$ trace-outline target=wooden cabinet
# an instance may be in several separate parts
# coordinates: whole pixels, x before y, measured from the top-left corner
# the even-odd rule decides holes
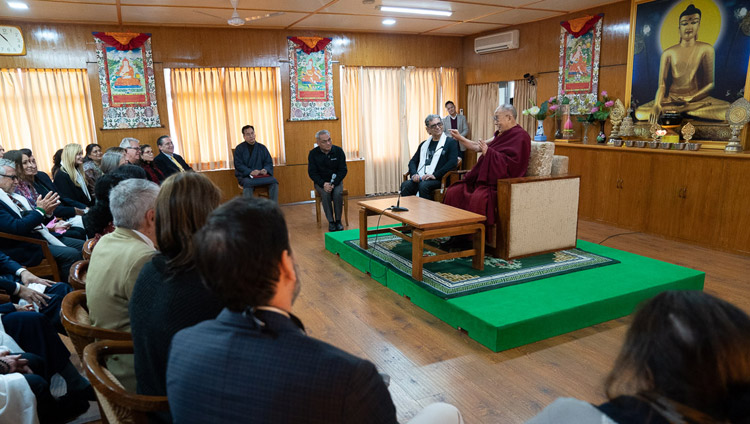
[[[625,228],[661,235],[670,238],[746,254],[750,253],[750,184],[746,181],[750,172],[750,154],[726,154],[722,152],[695,152],[669,151],[590,145],[556,144],[556,154],[569,156],[569,173],[581,175],[581,200],[579,217],[586,219],[601,221]]]

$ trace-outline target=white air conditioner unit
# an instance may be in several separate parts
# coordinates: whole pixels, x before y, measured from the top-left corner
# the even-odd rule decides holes
[[[474,41],[474,49],[477,54],[485,54],[500,51],[515,49],[519,48],[519,30],[511,30],[513,31],[504,32],[476,38]]]

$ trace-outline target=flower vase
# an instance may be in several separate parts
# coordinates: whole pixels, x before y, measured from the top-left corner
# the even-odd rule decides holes
[[[564,122],[562,131],[563,139],[573,139],[574,135],[573,123],[571,119],[570,109],[570,105],[561,105],[560,112],[561,118],[561,122]]]
[[[583,134],[583,144],[587,144],[589,143],[588,136],[588,130],[591,124],[591,122],[587,121],[583,121],[582,124],[583,130],[582,128]]]
[[[537,125],[536,132],[534,137],[534,141],[547,141],[547,139],[544,133],[543,120],[537,120]]]
[[[604,144],[607,140],[607,136],[604,130],[606,120],[601,120],[600,122],[599,120],[600,126],[600,130],[598,134],[596,139],[598,144]]]
[[[563,138],[562,127],[562,117],[560,113],[559,112],[555,114],[555,126],[556,130],[554,135],[554,139],[561,139]]]

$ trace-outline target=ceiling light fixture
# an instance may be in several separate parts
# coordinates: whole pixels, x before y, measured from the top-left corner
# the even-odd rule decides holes
[[[387,18],[382,21],[382,24],[387,25],[394,25],[396,22],[396,20],[391,18]]]
[[[436,10],[426,9],[412,8],[389,6],[382,6],[382,5],[377,8],[383,12],[388,12],[403,13],[423,15],[442,16],[448,17],[452,15],[452,11]]]
[[[27,4],[20,2],[10,1],[6,3],[8,4],[8,6],[13,9],[24,10],[28,10],[29,8]]]

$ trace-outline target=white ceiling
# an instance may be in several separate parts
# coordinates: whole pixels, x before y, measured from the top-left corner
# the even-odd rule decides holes
[[[246,23],[242,28],[264,28],[294,30],[315,29],[319,30],[385,32],[408,34],[431,34],[463,36],[558,16],[614,2],[618,0],[375,0],[368,5],[361,0],[239,0],[238,13],[244,18],[279,12],[284,14]],[[9,7],[6,0],[0,0],[0,20],[69,23],[88,23],[126,25],[152,25],[225,27],[233,11],[229,0],[19,0],[29,5],[29,10],[16,10]],[[428,9],[449,10],[454,13],[449,17],[432,17],[381,12],[376,5],[385,5]],[[397,19],[394,26],[384,26],[381,21],[386,17]]]

